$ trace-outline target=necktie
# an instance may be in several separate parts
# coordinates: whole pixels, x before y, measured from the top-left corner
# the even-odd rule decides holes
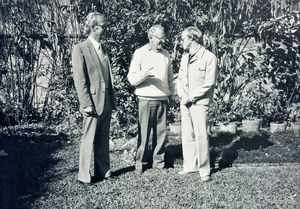
[[[98,49],[98,53],[102,56],[104,56],[104,54],[101,44],[99,44]]]

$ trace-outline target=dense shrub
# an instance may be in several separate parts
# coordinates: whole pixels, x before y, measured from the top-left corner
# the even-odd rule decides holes
[[[280,93],[277,98],[278,102],[277,109],[282,107],[283,111],[287,112],[287,110],[291,103],[300,103],[299,90],[300,73],[299,69],[300,57],[300,44],[299,46],[300,38],[300,18],[299,13],[291,12],[286,15],[266,22],[259,28],[260,34],[260,38],[264,41],[261,49],[260,50],[264,58],[262,65],[267,71],[266,77],[270,79],[274,89]]]
[[[137,125],[137,100],[133,93],[134,89],[127,81],[127,74],[133,52],[147,42],[147,30],[154,24],[162,24],[166,29],[167,36],[166,49],[171,53],[174,73],[178,72],[180,59],[183,52],[180,46],[180,34],[184,28],[190,25],[197,25],[204,33],[203,44],[218,56],[218,79],[214,108],[212,112],[214,116],[223,107],[229,107],[232,102],[238,101],[238,97],[247,84],[258,78],[264,80],[266,74],[278,78],[284,78],[281,84],[275,84],[276,88],[284,87],[288,95],[296,95],[297,91],[291,89],[295,84],[295,69],[299,68],[299,45],[294,48],[289,46],[294,36],[284,33],[277,33],[278,37],[270,36],[275,31],[259,30],[272,16],[272,1],[254,0],[236,0],[232,1],[220,0],[210,1],[202,0],[198,1],[186,0],[162,0],[158,1],[146,0],[130,0],[126,1],[112,0],[84,0],[68,1],[50,0],[42,3],[38,0],[14,1],[1,4],[3,27],[0,27],[1,32],[11,37],[0,38],[1,43],[0,76],[1,84],[0,93],[0,113],[5,117],[0,122],[5,125],[11,123],[26,123],[42,121],[75,130],[80,128],[82,118],[78,110],[78,100],[74,87],[70,63],[72,46],[86,38],[82,32],[82,24],[87,14],[91,11],[98,11],[106,14],[108,25],[105,40],[111,58],[115,83],[118,110],[113,114],[112,129],[116,136],[136,135]],[[266,57],[265,63],[272,63],[271,68],[261,68],[257,53],[250,53],[245,50],[249,43],[253,44],[253,38],[259,41],[262,37],[270,47],[264,44]],[[40,86],[36,79],[42,76],[48,77],[47,84],[43,89],[45,93],[42,97],[35,91]],[[270,40],[282,37],[286,37],[280,42],[287,47],[284,53],[277,48],[276,41],[271,47]],[[285,80],[286,71],[290,66],[290,74],[294,76],[291,80]],[[174,118],[173,112],[178,110],[178,105],[169,111],[169,119]],[[41,65],[41,59],[47,59],[47,65]],[[15,65],[11,60],[17,60],[20,65]],[[258,31],[266,31],[260,35]]]

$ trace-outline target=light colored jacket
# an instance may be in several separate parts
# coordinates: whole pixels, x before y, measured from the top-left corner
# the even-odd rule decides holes
[[[142,98],[154,100],[161,100],[159,99],[167,100],[170,95],[174,92],[174,83],[173,72],[172,72],[170,55],[167,51],[163,49],[159,52],[155,52],[150,50],[148,45],[144,45],[144,46],[136,50],[133,56],[130,66],[128,76],[128,81],[136,88],[135,93],[139,98]],[[146,70],[151,68],[154,75],[153,77],[147,77],[145,73]]]
[[[94,107],[98,115],[102,114],[104,106],[105,98],[105,92],[106,86],[103,74],[101,68],[99,57],[93,45],[89,39],[87,39],[80,43],[75,46],[72,52],[72,68],[74,77],[74,81],[80,104],[80,111],[89,106]],[[112,103],[112,108],[115,109],[115,97],[113,87],[113,76],[112,76],[110,64],[109,63],[110,76],[112,93],[111,97]]]
[[[196,97],[200,98],[199,99],[196,104],[208,105],[212,102],[214,89],[216,81],[217,65],[217,59],[215,55],[211,52],[207,50],[202,46],[189,61],[189,53],[184,54],[181,60],[180,70],[179,71],[177,81],[177,93],[179,97],[187,99],[192,100]]]

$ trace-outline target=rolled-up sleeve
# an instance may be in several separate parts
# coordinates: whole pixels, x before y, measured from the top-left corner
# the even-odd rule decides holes
[[[171,92],[171,95],[175,95],[175,84],[173,71],[171,61],[171,59],[169,59],[168,74],[168,82],[169,88]]]

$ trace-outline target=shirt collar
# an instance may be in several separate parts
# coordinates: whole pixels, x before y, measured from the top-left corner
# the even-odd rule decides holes
[[[203,47],[199,45],[199,46],[196,47],[190,54],[191,58],[192,57]]]
[[[190,63],[194,62],[198,57],[199,59],[202,58],[203,54],[204,54],[205,48],[202,46],[197,47],[190,55],[189,53],[189,63]]]
[[[158,50],[153,50],[150,45],[149,43],[145,46],[147,46],[148,51],[157,52],[162,52],[162,49]]]
[[[88,38],[91,42],[96,50],[98,50],[100,46],[100,43],[93,38],[89,36]]]

